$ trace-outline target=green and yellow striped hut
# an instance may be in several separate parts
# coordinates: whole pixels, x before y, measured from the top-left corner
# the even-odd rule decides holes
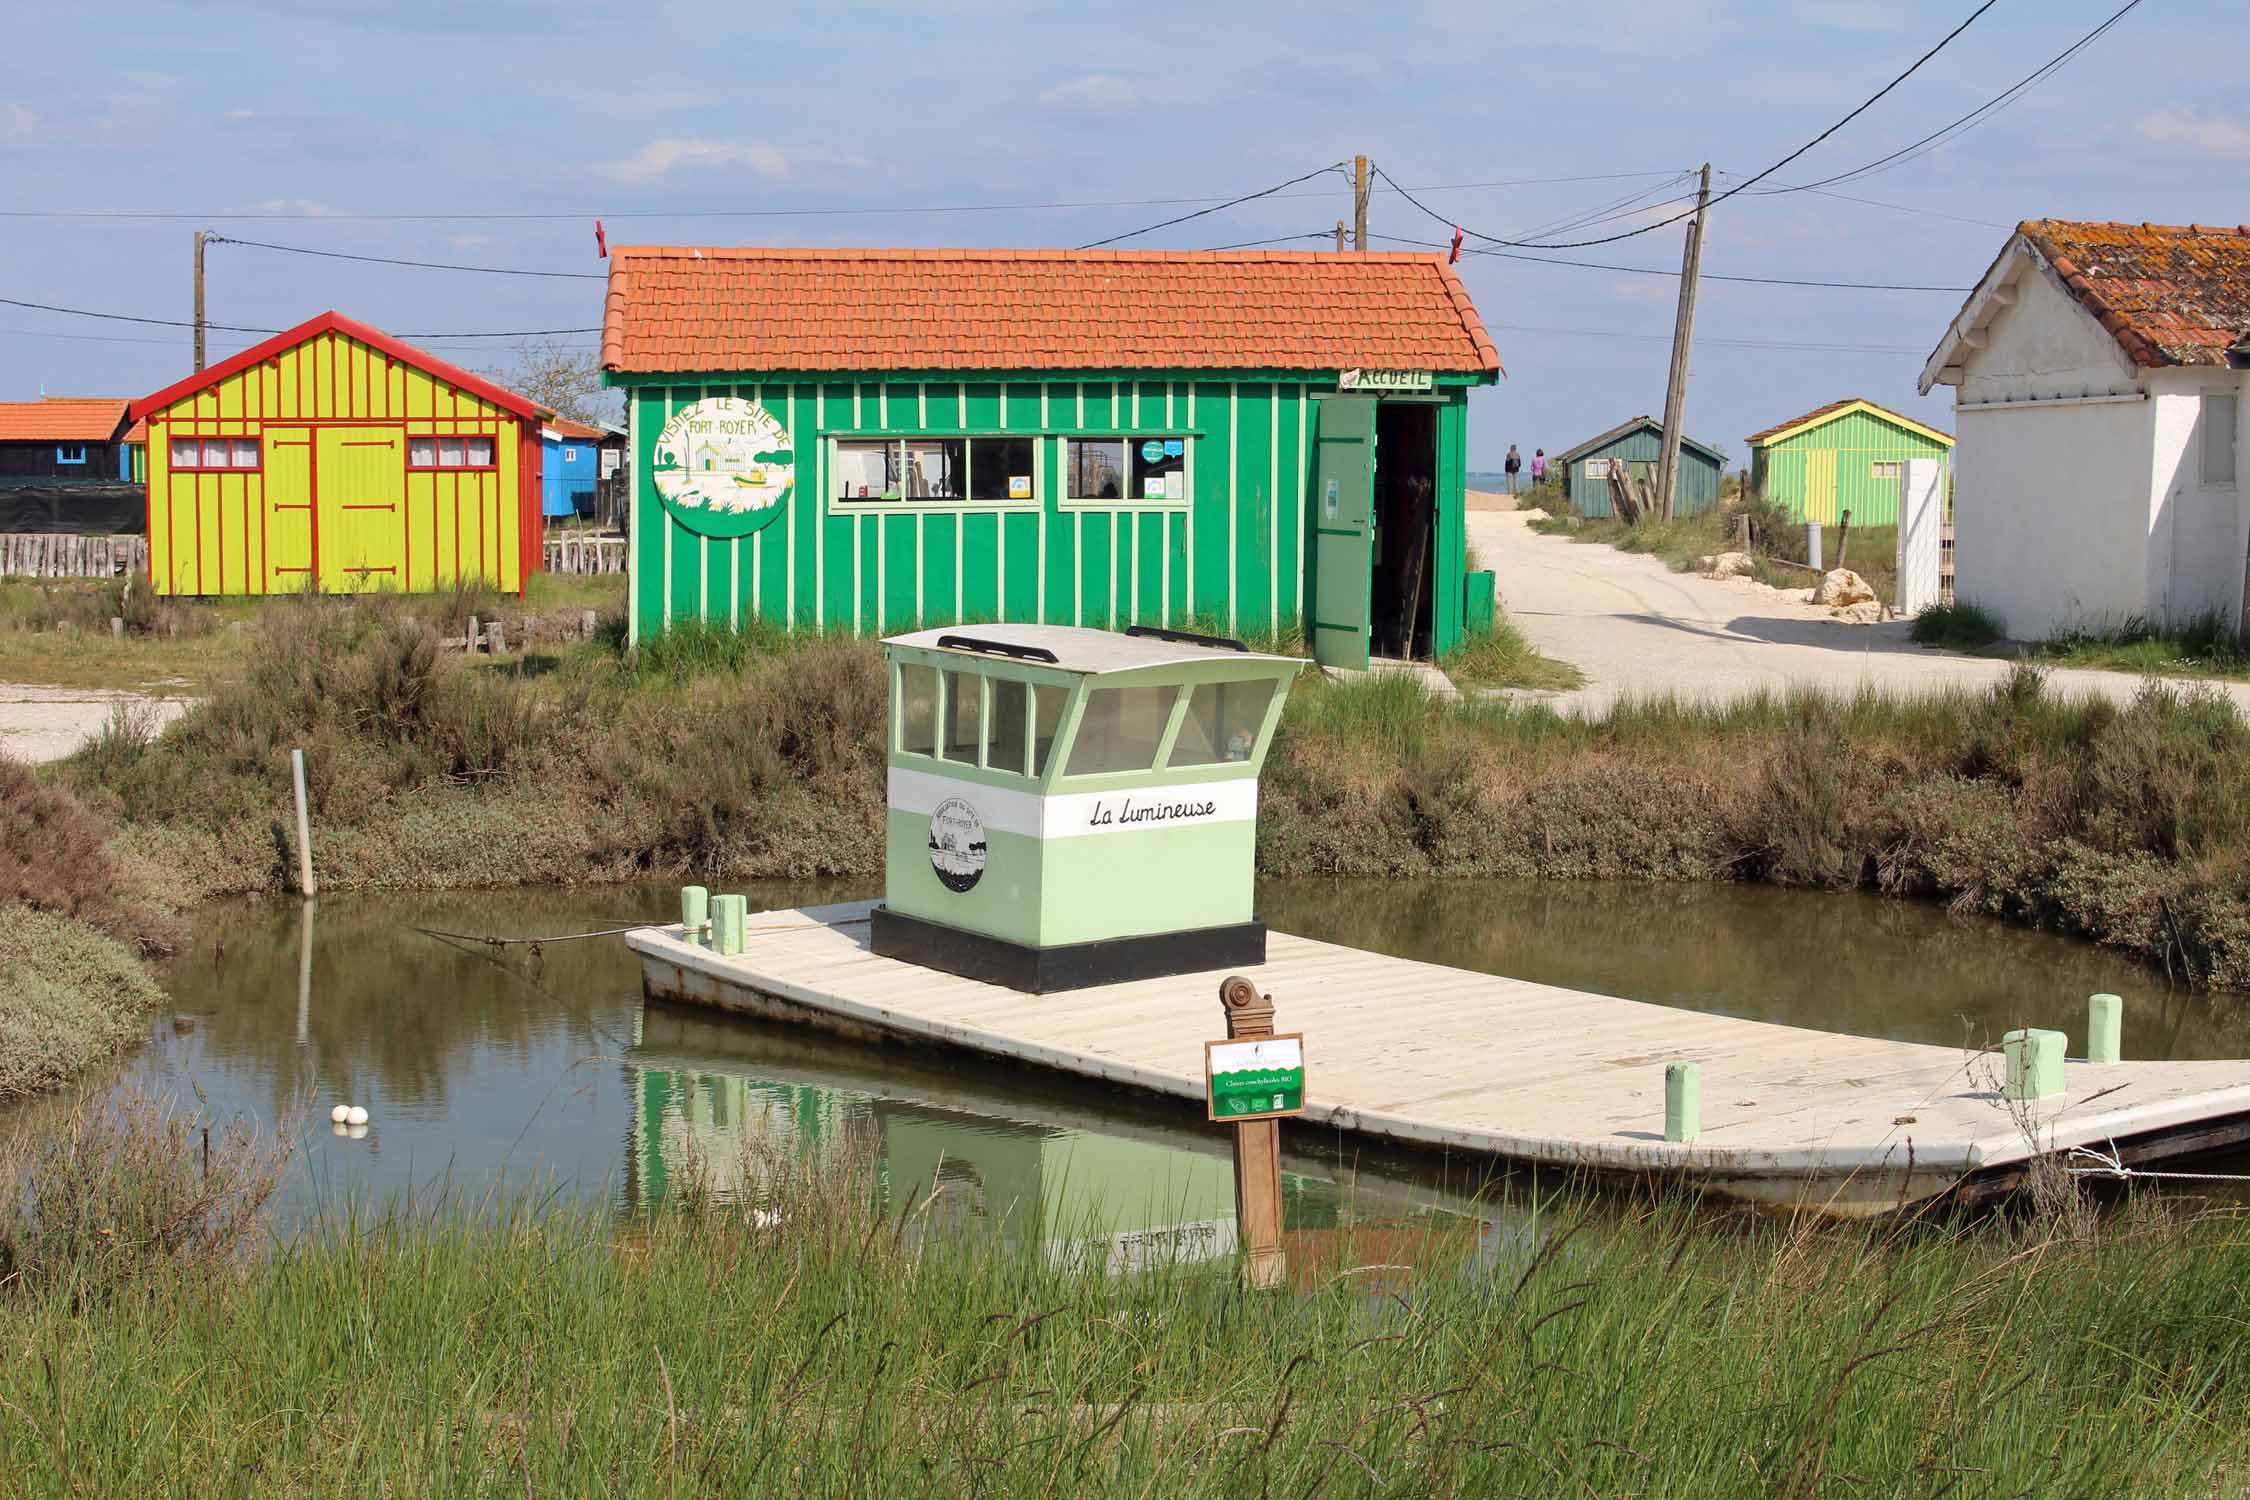
[[[1846,398],[1747,437],[1751,458],[1750,489],[1797,519],[1833,524],[1848,510],[1856,526],[1897,525],[1905,460],[1930,457],[1947,466],[1956,438],[1862,398]]]

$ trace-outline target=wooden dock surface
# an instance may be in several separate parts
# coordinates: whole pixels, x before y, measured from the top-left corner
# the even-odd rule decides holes
[[[2000,1054],[1830,1033],[1676,1009],[1371,953],[1274,932],[1265,965],[1241,971],[1274,997],[1277,1029],[1306,1034],[1308,1119],[1390,1140],[1558,1167],[1693,1175],[1732,1195],[1854,1213],[1877,1212],[1947,1191],[1966,1178],[2074,1147],[2139,1142],[2124,1159],[2144,1161],[2250,1137],[2250,1061],[2068,1063],[2065,1094],[2030,1105],[2002,1099]],[[731,958],[684,941],[677,925],[629,933],[652,996],[809,1022],[850,1033],[940,1044],[1202,1102],[1204,1041],[1223,1035],[1215,971],[1035,997],[871,954],[864,902],[753,915],[743,954]],[[1701,1065],[1702,1134],[1690,1145],[1664,1141],[1664,1067],[1683,1060]]]

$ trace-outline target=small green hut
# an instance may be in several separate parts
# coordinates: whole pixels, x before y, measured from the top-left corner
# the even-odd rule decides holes
[[[1751,454],[1750,488],[1795,519],[1835,524],[1847,510],[1857,526],[1897,525],[1905,460],[1928,457],[1948,466],[1955,438],[1862,398],[1845,398],[1748,437]]]
[[[1624,463],[1652,489],[1662,450],[1663,425],[1652,416],[1643,413],[1550,459],[1551,471],[1562,474],[1567,496],[1582,517],[1603,518],[1613,514],[1609,485],[1610,466]],[[1725,453],[1683,433],[1676,485],[1676,515],[1692,517],[1718,505],[1727,462]]]
[[[1229,635],[1303,632],[1323,664],[1363,668],[1371,655],[1430,657],[1463,638],[1465,420],[1469,390],[1498,380],[1499,356],[1444,256],[1397,254],[617,247],[612,258],[600,356],[608,384],[625,388],[631,438],[630,633],[638,640],[687,619],[881,635],[907,626],[978,622],[1217,629]]]

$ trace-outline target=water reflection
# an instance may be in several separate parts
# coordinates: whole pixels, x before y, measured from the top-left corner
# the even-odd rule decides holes
[[[691,1173],[717,1193],[754,1197],[774,1153],[847,1153],[869,1165],[890,1209],[913,1205],[912,1233],[987,1232],[1063,1255],[1220,1255],[1232,1247],[1232,1180],[1225,1136],[1190,1107],[964,1058],[838,1041],[799,1029],[642,1005],[637,962],[617,939],[497,950],[416,931],[551,935],[669,917],[676,897],[666,888],[346,897],[210,908],[165,977],[176,1009],[152,1021],[148,1045],[117,1068],[113,1084],[204,1099],[212,1114],[270,1121],[301,1148],[284,1205],[300,1210],[349,1198],[563,1192],[636,1208],[659,1200]],[[2084,995],[2098,989],[2126,994],[2128,1055],[2202,1057],[2250,1054],[2239,1006],[2167,990],[2144,970],[2089,946],[1899,903],[1734,887],[1308,882],[1263,885],[1260,910],[1275,927],[1378,950],[1710,1011],[1948,1044],[2027,1022],[2082,1031]],[[1472,1211],[1478,1166],[1450,1176],[1428,1158],[1374,1161],[1340,1138],[1307,1129],[1284,1134],[1284,1182],[1293,1260],[1315,1266],[1347,1234],[1377,1258],[1430,1242],[1429,1226]],[[827,885],[762,887],[749,893],[759,908],[848,898],[864,891]],[[365,1138],[331,1135],[327,1111],[342,1102],[370,1110]],[[1482,1258],[1473,1232],[1449,1254]]]

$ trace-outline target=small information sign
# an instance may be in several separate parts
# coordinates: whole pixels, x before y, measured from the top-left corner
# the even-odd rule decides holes
[[[1428,392],[1434,388],[1434,373],[1426,370],[1349,369],[1339,372],[1339,390],[1345,392]]]
[[[1209,1119],[1220,1122],[1235,1122],[1300,1114],[1304,1111],[1305,1071],[1302,1033],[1241,1040],[1206,1042],[1206,1067]]]

